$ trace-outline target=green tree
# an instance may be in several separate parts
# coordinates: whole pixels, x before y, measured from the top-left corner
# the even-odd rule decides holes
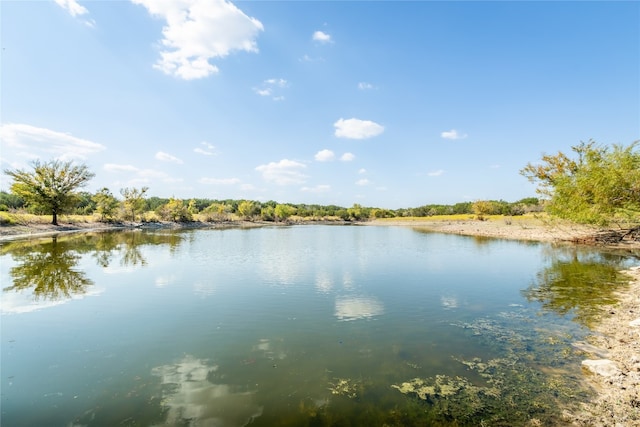
[[[261,209],[260,215],[262,220],[265,221],[274,221],[275,219],[275,208],[270,205],[266,205],[268,206],[263,206]]]
[[[158,209],[157,211],[160,216],[163,220],[178,222],[188,222],[193,220],[192,214],[182,200],[173,198],[171,198],[168,203]]]
[[[238,204],[237,213],[244,219],[248,220],[252,218],[256,213],[256,204],[252,201],[244,200]]]
[[[142,215],[146,207],[145,197],[149,187],[142,187],[141,189],[133,188],[124,188],[119,191],[124,198],[122,203],[126,218],[130,218],[134,222],[137,214]]]
[[[640,141],[636,141],[628,146],[616,145],[609,147],[597,146],[594,140],[571,147],[575,155],[573,159],[560,151],[555,155],[543,155],[541,163],[533,164],[529,163],[520,172],[531,181],[540,183],[537,192],[549,199],[546,207],[550,214],[577,222],[604,225],[614,222],[640,223],[640,152],[638,148]]]
[[[229,215],[231,211],[231,207],[223,203],[214,202],[201,211],[204,215],[205,221],[225,221],[229,220]]]
[[[4,191],[0,191],[0,205],[4,205],[9,209],[19,209],[25,206],[25,201],[20,197],[14,194],[9,193]]]
[[[295,208],[289,205],[281,204],[277,204],[279,205],[276,205],[274,210],[274,214],[276,221],[285,221],[296,212]]]
[[[96,205],[96,211],[100,216],[101,221],[108,221],[113,219],[120,203],[113,195],[108,188],[104,187],[97,192],[92,198]]]
[[[7,170],[3,172],[13,178],[13,183],[11,187],[12,192],[23,199],[29,205],[52,214],[52,225],[58,225],[57,217],[74,206],[78,199],[75,190],[86,185],[94,175],[85,164],[75,165],[71,161],[67,162],[53,160],[44,163],[37,161],[33,162],[33,171],[17,170]]]
[[[473,213],[475,214],[478,220],[484,220],[486,215],[491,215],[493,211],[493,204],[489,201],[479,200],[474,202],[472,206]]]

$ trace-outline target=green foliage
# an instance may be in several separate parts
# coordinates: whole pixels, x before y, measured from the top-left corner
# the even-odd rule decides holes
[[[296,209],[292,206],[283,204],[277,204],[274,209],[274,216],[276,221],[286,221],[290,217],[296,213]]]
[[[604,225],[612,223],[640,223],[640,153],[637,148],[640,142],[636,141],[628,146],[616,145],[609,147],[599,146],[593,141],[572,147],[576,159],[559,152],[555,155],[543,155],[541,164],[528,164],[520,173],[533,182],[539,182],[538,192],[549,199],[547,210],[553,215],[581,223]]]
[[[269,205],[270,206],[263,206],[261,209],[260,215],[262,220],[265,221],[275,221],[275,209],[274,207]]]
[[[92,199],[96,206],[95,210],[100,216],[100,221],[109,221],[113,219],[116,213],[120,203],[113,195],[108,188],[104,187],[95,194]]]
[[[0,204],[5,205],[9,209],[14,209],[14,210],[22,208],[25,206],[25,200],[20,197],[14,194],[8,193],[4,191],[0,191]]]
[[[75,165],[71,162],[64,162],[57,160],[42,163],[38,161],[33,162],[33,171],[15,170],[7,170],[3,172],[13,178],[11,192],[25,200],[26,204],[39,211],[43,211],[52,215],[52,224],[57,225],[57,216],[68,211],[78,203],[79,198],[75,190],[87,184],[90,179],[94,177],[93,173],[89,171],[86,165]]]
[[[255,202],[247,200],[242,200],[238,205],[237,212],[243,219],[247,220],[251,220],[257,213],[259,208],[257,206]]]
[[[494,207],[490,201],[479,200],[473,203],[472,208],[474,213],[479,220],[484,220],[486,215],[493,215]]]
[[[201,213],[204,217],[204,220],[209,222],[216,221],[227,221],[230,219],[231,207],[223,203],[214,202],[202,210]]]
[[[189,210],[188,206],[186,206],[182,200],[171,198],[167,204],[157,209],[156,211],[163,220],[178,222],[189,222],[193,220],[193,216]]]
[[[135,221],[136,215],[138,214],[142,215],[146,207],[145,197],[149,187],[142,187],[141,189],[133,188],[124,188],[120,190],[121,195],[125,198],[122,204],[125,218]]]

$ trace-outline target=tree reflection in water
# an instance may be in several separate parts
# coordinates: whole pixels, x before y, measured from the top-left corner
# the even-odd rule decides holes
[[[89,286],[93,285],[92,281],[86,277],[85,273],[76,269],[80,256],[76,251],[72,250],[68,242],[58,242],[57,238],[53,236],[52,241],[14,253],[14,257],[20,264],[10,269],[10,273],[13,279],[13,285],[4,289],[5,292],[22,291],[32,288],[35,300],[54,300],[67,299],[78,294],[84,294]]]
[[[601,312],[601,306],[616,303],[615,292],[622,286],[628,283],[628,278],[619,271],[624,268],[625,257],[611,253],[591,251],[586,249],[572,247],[561,253],[556,247],[552,253],[550,265],[538,273],[534,282],[522,292],[528,301],[536,301],[542,304],[543,310],[550,311],[563,315],[572,314],[576,322],[589,327]]]
[[[171,251],[175,251],[182,240],[182,235],[175,233],[149,233],[139,232],[107,232],[65,236],[52,236],[51,240],[21,241],[11,242],[1,247],[3,255],[10,254],[18,264],[10,269],[13,285],[4,288],[2,292],[22,292],[32,289],[35,301],[55,301],[85,294],[94,283],[78,265],[83,254],[89,254],[100,267],[107,268],[119,254],[121,266],[144,267],[148,263],[141,250],[144,245],[169,245]]]

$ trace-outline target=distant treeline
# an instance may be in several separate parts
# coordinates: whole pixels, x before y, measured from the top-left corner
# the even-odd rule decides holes
[[[275,201],[260,201],[227,199],[223,200],[202,198],[183,199],[152,197],[144,197],[144,193],[138,194],[139,198],[135,209],[127,205],[127,197],[112,204],[113,208],[105,215],[104,203],[105,193],[113,197],[103,189],[96,193],[77,192],[75,205],[68,213],[82,215],[99,214],[103,220],[111,221],[119,219],[134,220],[146,220],[152,218],[149,213],[153,212],[158,219],[174,221],[190,221],[197,219],[204,221],[228,221],[238,219],[270,221],[286,221],[296,217],[308,219],[325,220],[359,221],[378,218],[413,217],[425,217],[437,215],[520,215],[530,212],[537,212],[543,209],[539,200],[534,197],[527,198],[514,202],[495,200],[456,203],[451,205],[441,204],[430,204],[412,208],[390,209],[363,206],[356,204],[348,208],[335,205],[303,204],[279,203]],[[20,196],[0,190],[0,211],[24,211],[34,214],[48,214],[37,206],[29,206]]]

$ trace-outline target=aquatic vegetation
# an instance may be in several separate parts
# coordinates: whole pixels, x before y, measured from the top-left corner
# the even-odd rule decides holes
[[[336,383],[330,383],[329,389],[333,395],[342,395],[350,398],[354,398],[358,396],[358,390],[362,385],[358,382],[354,380],[350,379],[344,379],[336,378]]]
[[[500,349],[501,357],[485,359],[477,357],[469,359],[455,357],[452,359],[468,368],[469,376],[449,376],[440,374],[424,378],[416,378],[390,386],[401,393],[424,401],[425,409],[438,422],[455,420],[462,425],[477,425],[481,421],[491,425],[556,425],[563,422],[563,414],[560,408],[569,407],[577,400],[584,401],[590,392],[582,386],[578,365],[578,353],[571,345],[571,334],[561,333],[551,333],[543,328],[516,327],[533,321],[523,310],[500,314],[501,321],[484,318],[468,323],[461,323],[456,325],[469,331],[471,336],[490,348]]]

